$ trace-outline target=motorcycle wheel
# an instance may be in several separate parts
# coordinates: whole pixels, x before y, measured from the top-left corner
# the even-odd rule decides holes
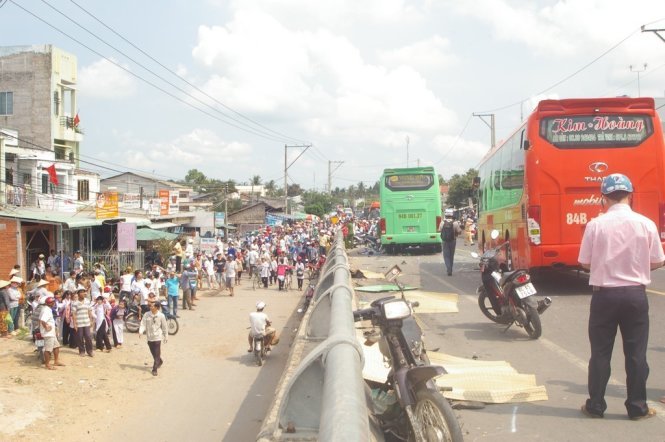
[[[140,322],[136,313],[133,312],[128,314],[125,318],[125,326],[128,332],[132,333],[136,333],[139,331],[140,323]]]
[[[497,323],[501,323],[506,322],[501,320],[499,315],[497,314],[492,306],[486,290],[484,286],[481,286],[479,289],[478,304],[481,311],[484,315],[492,321]]]
[[[263,350],[254,350],[255,359],[258,366],[262,366],[263,364],[263,354],[262,356]]]
[[[528,334],[531,339],[537,339],[541,336],[542,332],[541,320],[536,307],[530,306],[526,306],[526,319],[524,327]]]
[[[176,318],[172,317],[168,319],[167,318],[168,330],[168,334],[170,335],[174,335],[178,333],[179,329],[179,324]]]
[[[416,403],[414,407],[414,415],[420,424],[422,430],[427,441],[435,441],[458,442],[463,441],[462,431],[456,416],[449,402],[443,395],[438,392],[434,392],[422,386],[416,393]],[[411,430],[409,436],[409,441],[415,441],[415,436]]]

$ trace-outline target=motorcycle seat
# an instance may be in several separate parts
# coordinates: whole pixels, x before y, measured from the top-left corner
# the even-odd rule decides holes
[[[510,271],[508,272],[504,272],[500,280],[500,285],[502,285],[503,286],[507,280],[509,280],[511,276],[517,272],[518,271]]]

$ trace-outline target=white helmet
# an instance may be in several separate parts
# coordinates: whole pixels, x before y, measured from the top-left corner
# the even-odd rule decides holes
[[[262,301],[258,301],[260,302],[257,302],[256,307],[257,310],[262,310],[266,307],[266,303]]]

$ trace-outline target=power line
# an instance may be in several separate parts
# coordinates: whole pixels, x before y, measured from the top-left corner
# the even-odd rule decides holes
[[[273,136],[269,136],[254,129],[249,127],[244,127],[225,120],[207,111],[196,106],[137,74],[125,67],[78,40],[27,9],[19,5],[13,0],[7,0],[16,6],[58,32],[97,55],[136,78],[178,101],[214,119],[243,131],[256,135],[269,140],[283,142],[283,140]],[[199,101],[200,100],[187,93],[186,95]],[[212,108],[215,112],[222,113],[218,109]],[[159,78],[161,78],[158,74],[152,73]],[[227,118],[231,118],[225,114],[221,113]],[[167,80],[163,80],[170,84]],[[183,91],[175,86],[178,89]]]
[[[69,0],[80,9],[107,29],[144,55],[164,69],[188,85],[226,109],[232,112],[242,118],[264,129],[289,140],[301,142],[302,140],[285,135],[270,128],[250,118],[230,107],[204,91],[153,57],[145,51],[133,43],[101,20],[93,14],[84,8],[74,0]]]
[[[591,61],[587,63],[572,73],[539,92],[531,95],[532,96],[538,96],[546,93],[575,76],[589,67],[622,44],[641,30],[638,29],[633,31],[625,37],[605,51]],[[528,97],[513,103],[492,109],[479,112],[482,113],[491,113],[501,111],[517,105],[521,105],[523,102],[528,101],[529,97]]]

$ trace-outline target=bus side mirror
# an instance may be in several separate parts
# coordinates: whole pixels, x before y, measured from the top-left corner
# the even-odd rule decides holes
[[[523,150],[529,150],[530,146],[530,144],[529,140],[524,140],[523,143]]]
[[[478,190],[480,186],[480,178],[481,177],[477,176],[473,178],[472,185],[472,190]]]

